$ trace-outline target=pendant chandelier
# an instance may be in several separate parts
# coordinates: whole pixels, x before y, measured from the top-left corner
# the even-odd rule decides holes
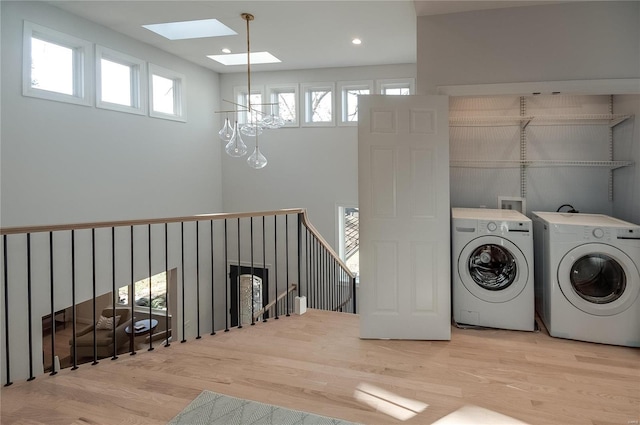
[[[262,106],[274,106],[271,104],[251,104],[251,82],[250,41],[250,21],[254,20],[254,15],[247,13],[242,13],[241,16],[246,22],[247,44],[247,90],[246,105],[224,100],[223,101],[234,105],[234,110],[218,112],[227,114],[222,127],[218,134],[221,140],[226,143],[225,148],[226,153],[232,157],[242,157],[248,153],[248,148],[242,137],[251,137],[255,138],[255,148],[253,153],[246,159],[249,166],[255,169],[259,169],[264,168],[267,164],[267,159],[260,151],[258,139],[265,129],[274,129],[283,127],[285,122],[282,118],[276,115],[268,114],[262,111]],[[238,125],[238,115],[242,113],[246,116],[245,123]],[[233,125],[228,117],[230,113],[235,119]]]

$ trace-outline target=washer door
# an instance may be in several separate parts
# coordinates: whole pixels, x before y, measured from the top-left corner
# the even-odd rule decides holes
[[[481,236],[468,243],[462,250],[458,259],[458,274],[466,289],[478,298],[485,301],[498,303],[510,301],[519,295],[525,287],[529,274],[529,266],[524,255],[518,247],[508,240],[497,236]]]
[[[562,259],[558,268],[558,280],[560,288],[566,299],[577,308],[592,315],[606,316],[618,314],[630,307],[636,300],[640,291],[640,275],[637,268],[631,259],[622,251],[610,245],[594,243],[590,243],[576,247],[568,252]]]

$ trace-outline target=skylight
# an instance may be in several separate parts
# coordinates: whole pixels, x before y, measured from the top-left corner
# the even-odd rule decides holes
[[[224,65],[230,66],[233,65],[247,65],[247,53],[236,53],[238,54],[214,55],[208,55],[207,57]],[[280,60],[268,52],[250,52],[250,58],[251,64],[256,64],[277,63],[281,62]]]
[[[204,20],[174,22],[143,25],[143,27],[160,35],[170,40],[175,40],[188,39],[237,35],[237,33],[216,19],[206,19]]]

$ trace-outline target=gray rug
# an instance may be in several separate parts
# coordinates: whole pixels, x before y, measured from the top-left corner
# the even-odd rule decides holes
[[[185,409],[169,422],[169,425],[359,425],[352,422],[317,415],[252,401],[244,399],[240,399],[216,393],[205,390],[188,405]]]

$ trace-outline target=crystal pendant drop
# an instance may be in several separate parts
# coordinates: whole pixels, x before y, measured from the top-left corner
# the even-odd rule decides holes
[[[221,140],[227,142],[231,140],[235,131],[235,128],[231,126],[229,119],[230,118],[225,118],[225,120],[224,124],[222,128],[218,133]]]
[[[255,169],[259,169],[264,168],[267,164],[267,160],[265,156],[261,153],[258,146],[257,145],[253,153],[247,158],[247,162],[249,166]]]
[[[233,136],[230,140],[225,147],[225,150],[228,155],[232,157],[242,157],[249,151],[241,136],[241,132],[237,130],[238,125],[236,121],[234,129]]]

